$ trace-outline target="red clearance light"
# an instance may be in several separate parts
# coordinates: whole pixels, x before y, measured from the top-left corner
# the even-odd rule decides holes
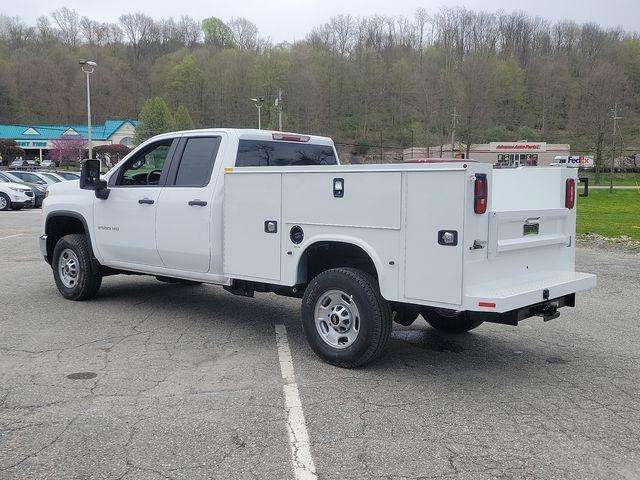
[[[277,133],[273,133],[272,136],[273,140],[287,141],[298,142],[308,142],[311,138],[309,136],[290,134]]]
[[[488,195],[488,187],[487,178],[486,174],[476,174],[474,184],[474,212],[477,214],[483,214],[487,211]]]
[[[496,307],[496,303],[492,302],[480,302],[478,303],[479,307],[483,307],[494,308]]]
[[[569,178],[566,180],[565,201],[565,207],[569,209],[573,209],[575,205],[576,182],[574,178]]]

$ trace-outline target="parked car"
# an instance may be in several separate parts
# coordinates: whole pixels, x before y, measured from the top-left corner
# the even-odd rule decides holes
[[[56,178],[51,178],[42,174],[43,173],[32,171],[22,171],[10,170],[8,172],[23,180],[24,181],[34,183],[48,185],[52,185],[61,182],[61,180]]]
[[[12,210],[19,210],[25,207],[32,207],[34,203],[34,194],[31,188],[23,184],[10,182],[0,182],[0,211]]]
[[[24,167],[28,167],[29,165],[28,161],[27,160],[19,159],[15,159],[10,163],[9,167],[14,168]]]
[[[79,172],[61,171],[56,171],[55,173],[60,176],[66,179],[67,180],[79,180],[80,178],[80,174]]]
[[[30,187],[34,194],[34,207],[38,208],[41,207],[45,197],[46,187],[45,185],[29,182],[24,181],[18,177],[10,173],[0,171],[0,182],[15,183],[20,183]]]
[[[55,168],[55,162],[51,160],[47,159],[44,159],[40,164],[40,166],[43,168]]]
[[[437,331],[462,334],[487,322],[514,325],[534,315],[549,320],[559,317],[561,307],[574,307],[577,292],[595,287],[596,276],[575,271],[576,169],[547,167],[494,170],[489,163],[461,162],[341,166],[331,138],[260,130],[211,129],[165,134],[146,140],[102,178],[99,160],[84,160],[80,181],[52,184],[44,206],[40,250],[50,266],[60,295],[71,300],[85,300],[97,295],[104,275],[133,272],[155,276],[162,282],[203,282],[220,285],[233,294],[252,297],[257,291],[302,298],[302,327],[314,351],[327,362],[344,367],[362,366],[380,355],[390,337],[393,322],[409,326],[420,314]]]
[[[60,182],[67,181],[67,179],[61,176],[55,172],[47,171],[43,171],[39,170],[38,173],[48,178],[50,178],[58,183]]]

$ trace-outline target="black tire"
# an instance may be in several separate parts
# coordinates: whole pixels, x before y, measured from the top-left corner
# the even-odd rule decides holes
[[[393,310],[392,316],[393,322],[403,326],[409,326],[413,324],[416,320],[420,314],[420,309],[405,305],[397,304]]]
[[[92,261],[87,238],[84,234],[71,234],[63,237],[58,241],[54,249],[52,261],[52,265],[53,273],[56,285],[62,296],[68,299],[78,301],[90,299],[96,295],[101,285],[102,280],[102,276]],[[77,275],[76,280],[72,286],[65,285],[60,270],[61,256],[67,250],[71,250],[77,256]]]
[[[193,281],[180,279],[171,277],[159,276],[154,277],[159,281],[163,283],[175,284],[192,285],[200,285],[203,283],[201,282]]]
[[[484,322],[479,320],[473,320],[467,317],[466,312],[460,312],[449,310],[434,308],[425,308],[421,313],[429,325],[440,332],[452,334],[460,334],[465,333],[480,326]]]
[[[5,194],[4,193],[0,193],[0,198],[1,198],[5,201],[1,202],[3,206],[0,206],[0,211],[7,211],[11,209],[11,201],[9,197]]]
[[[392,328],[390,304],[381,296],[377,281],[369,274],[353,268],[337,268],[322,272],[310,282],[303,296],[301,312],[303,327],[308,341],[315,353],[328,363],[341,367],[350,368],[359,367],[371,362],[382,353],[389,339]],[[322,296],[332,290],[339,290],[350,295],[349,301],[354,303],[358,311],[357,320],[358,332],[356,337],[351,344],[343,348],[336,348],[325,342],[316,327],[315,314],[316,305],[321,300]]]

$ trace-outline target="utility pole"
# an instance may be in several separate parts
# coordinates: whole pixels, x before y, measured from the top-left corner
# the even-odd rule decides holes
[[[282,89],[280,88],[279,87],[278,96],[275,101],[275,106],[277,107],[278,111],[278,119],[279,131],[283,131],[282,122],[282,109],[283,111],[282,102]]]
[[[613,111],[613,117],[612,115],[613,123],[612,146],[612,154],[610,174],[610,184],[609,193],[613,193],[613,182],[615,159],[616,141],[616,137],[618,120],[623,118],[618,116],[618,106],[616,102]]]
[[[411,133],[411,158],[412,160],[415,158],[414,155],[414,132],[412,128]]]
[[[457,118],[458,116],[456,107],[454,107],[454,112],[452,115],[452,123],[451,144],[451,158],[455,158],[455,135],[457,123]]]

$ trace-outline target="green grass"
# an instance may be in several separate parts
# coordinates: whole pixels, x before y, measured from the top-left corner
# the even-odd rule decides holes
[[[615,173],[613,176],[614,182],[614,186],[640,186],[640,173]],[[589,185],[596,185],[595,180],[595,172],[580,172],[579,174],[580,178],[585,176],[589,178]],[[609,186],[611,175],[608,173],[602,173],[600,185]]]
[[[640,190],[615,190],[612,194],[605,190],[591,190],[588,197],[578,197],[577,224],[577,233],[596,233],[608,237],[619,237],[625,235],[635,240],[640,240]]]

